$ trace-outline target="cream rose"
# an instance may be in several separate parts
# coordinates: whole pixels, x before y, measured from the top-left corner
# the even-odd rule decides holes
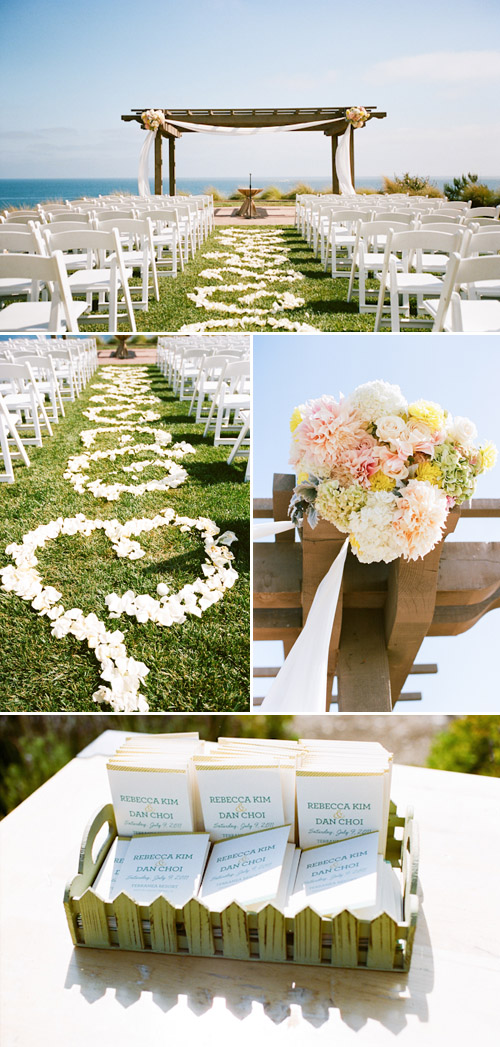
[[[376,435],[383,441],[392,444],[397,443],[404,435],[406,427],[404,420],[400,417],[396,415],[387,415],[377,420],[376,425]]]
[[[464,448],[468,448],[474,445],[474,441],[478,438],[477,429],[474,423],[469,419],[465,417],[456,417],[448,427],[447,434],[452,440]]]

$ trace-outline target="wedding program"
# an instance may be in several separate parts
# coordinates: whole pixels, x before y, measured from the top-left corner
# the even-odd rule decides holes
[[[220,737],[217,742],[205,742],[195,733],[134,736],[126,739],[108,760],[107,768],[118,834],[92,887],[104,901],[112,901],[122,893],[138,903],[148,905],[161,896],[178,909],[196,897],[214,913],[235,902],[242,908],[253,913],[270,904],[290,917],[308,907],[327,917],[347,909],[359,918],[370,919],[385,911],[395,920],[401,919],[402,887],[400,872],[384,859],[389,811],[392,755],[378,743],[301,739],[297,742],[262,739]]]

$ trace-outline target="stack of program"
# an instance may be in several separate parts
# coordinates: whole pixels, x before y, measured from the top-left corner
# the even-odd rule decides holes
[[[162,896],[178,908],[194,897],[216,913],[234,902],[250,913],[270,904],[290,918],[308,906],[322,916],[332,917],[346,909],[360,919],[371,920],[383,912],[400,921],[402,890],[400,873],[384,860],[389,813],[392,755],[377,743],[302,738],[298,741],[220,737],[218,742],[202,742],[196,733],[157,735],[134,735],[125,741],[107,763],[118,834],[93,886],[98,895],[109,902],[123,891],[139,904],[148,904]]]
[[[378,832],[378,853],[385,855],[389,812],[392,763],[392,754],[378,743],[341,741],[334,739],[299,739],[300,754],[296,774],[296,796],[299,844],[302,849],[337,841],[374,831]]]
[[[248,833],[289,825],[289,843],[295,842],[295,775],[299,750],[296,743],[254,739],[220,738],[218,743],[206,745],[204,753],[193,757],[198,795],[205,829],[213,842]]]
[[[196,732],[183,734],[147,735],[134,735],[127,739],[107,761],[107,768],[117,828],[118,837],[130,837],[140,834],[191,832],[203,828],[196,806],[192,758],[203,751],[203,743]]]

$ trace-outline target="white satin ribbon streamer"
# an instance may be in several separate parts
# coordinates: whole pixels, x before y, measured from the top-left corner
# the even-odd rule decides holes
[[[293,529],[296,525],[290,521],[283,521],[281,522],[272,522],[260,524],[254,524],[252,530],[254,542],[259,539],[271,536]]]
[[[303,713],[325,712],[325,702],[327,679],[328,655],[332,629],[341,588],[344,567],[349,544],[347,539],[318,587],[306,623],[263,702],[258,712]]]
[[[139,160],[138,183],[138,192],[140,197],[151,197],[151,193],[149,181],[149,158],[151,149],[156,133],[155,131],[147,131],[141,151]]]
[[[352,126],[349,124],[345,132],[338,140],[336,155],[335,160],[340,192],[341,195],[355,195],[355,189],[352,182],[350,161],[352,144]]]

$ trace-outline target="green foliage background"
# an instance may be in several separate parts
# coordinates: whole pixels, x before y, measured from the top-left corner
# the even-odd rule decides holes
[[[215,741],[219,736],[260,737],[289,737],[288,727],[293,717],[280,716],[192,715],[106,715],[97,714],[93,716],[47,715],[0,715],[0,817],[4,816],[24,800],[104,731],[111,730],[151,733],[198,731],[203,739]]]
[[[437,735],[433,742],[427,763],[430,768],[500,777],[500,717],[485,715],[471,715],[458,718],[444,731]]]

